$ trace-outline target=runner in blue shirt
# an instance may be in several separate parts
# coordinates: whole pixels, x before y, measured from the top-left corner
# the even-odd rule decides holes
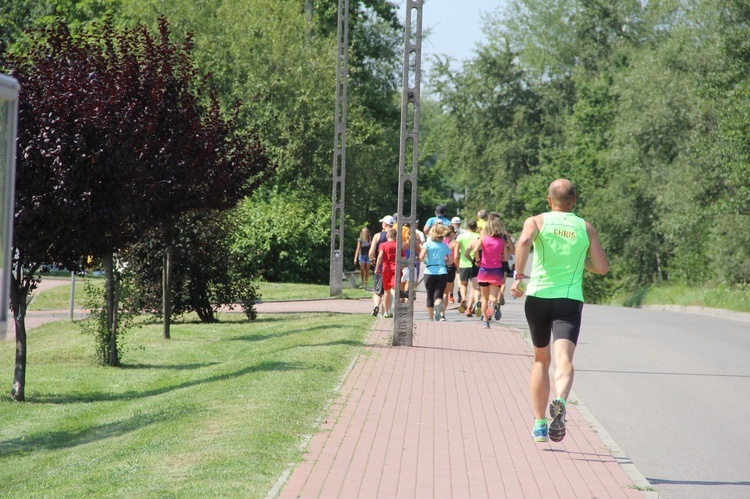
[[[423,230],[424,234],[428,234],[433,225],[438,222],[446,226],[450,225],[450,220],[445,216],[445,212],[446,208],[444,205],[438,205],[435,210],[435,216],[431,217],[427,220]]]
[[[427,294],[426,304],[429,320],[445,320],[442,307],[444,292],[448,274],[446,265],[453,265],[453,255],[448,245],[443,242],[444,237],[450,230],[450,226],[435,223],[429,234],[429,240],[423,245],[418,259],[425,263],[424,276],[424,283]]]

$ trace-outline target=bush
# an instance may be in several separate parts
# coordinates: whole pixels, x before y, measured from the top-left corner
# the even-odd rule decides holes
[[[294,193],[281,193],[277,191],[256,192],[254,196],[245,200],[236,212],[232,251],[249,269],[255,269],[256,273],[269,282],[295,282],[317,284],[328,284],[330,272],[331,199],[302,192]],[[356,241],[355,224],[347,223],[346,242]],[[355,246],[345,244],[345,262],[350,260]]]
[[[232,253],[230,247],[228,214],[206,211],[183,216],[178,226],[171,228],[175,242],[172,246],[172,273],[171,278],[172,314],[179,315],[195,311],[202,322],[216,322],[216,311],[223,306],[233,307],[239,303],[248,319],[256,319],[255,304],[259,296],[253,283],[257,276]],[[146,237],[130,248],[129,264],[136,278],[135,283],[140,295],[139,309],[163,317],[162,277],[164,256],[166,249],[164,238],[155,233],[152,237]]]
[[[117,299],[116,316],[116,345],[114,362],[110,363],[112,350],[112,331],[108,329],[105,291],[101,283],[86,280],[84,286],[86,297],[84,308],[89,310],[89,315],[77,323],[83,334],[91,334],[95,340],[94,350],[95,358],[100,365],[107,365],[118,366],[123,355],[126,351],[125,344],[126,332],[133,327],[134,320],[137,315],[135,303],[136,299],[132,276],[126,269],[114,270],[114,280],[116,288],[115,295]]]

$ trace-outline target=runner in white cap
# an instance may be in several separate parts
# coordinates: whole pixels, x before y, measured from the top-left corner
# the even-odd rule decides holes
[[[456,216],[451,219],[451,224],[454,228],[456,235],[457,236],[461,235],[465,232],[465,231],[466,230],[461,228],[462,221],[460,217]]]

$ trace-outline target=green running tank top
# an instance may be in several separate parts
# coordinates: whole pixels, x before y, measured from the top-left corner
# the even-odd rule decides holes
[[[589,243],[585,220],[570,212],[543,212],[543,226],[535,240],[531,275],[527,290],[527,295],[542,298],[567,298],[583,302],[583,274]]]

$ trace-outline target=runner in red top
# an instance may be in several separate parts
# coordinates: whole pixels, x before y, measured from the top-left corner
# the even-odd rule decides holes
[[[380,244],[378,251],[378,257],[376,265],[376,272],[381,271],[384,295],[384,309],[385,311],[384,318],[393,318],[392,308],[395,283],[396,259],[397,252],[396,243],[397,231],[394,227],[387,231],[387,239],[385,243]]]

